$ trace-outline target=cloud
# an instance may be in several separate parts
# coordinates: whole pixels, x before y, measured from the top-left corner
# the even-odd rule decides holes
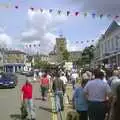
[[[53,14],[51,14],[47,11],[44,11],[44,13],[42,13],[39,11],[33,11],[29,10],[28,13],[28,25],[27,30],[21,33],[21,42],[27,44],[40,44],[39,50],[38,48],[37,51],[41,52],[42,53],[46,53],[50,52],[53,48],[55,44],[55,38],[58,37],[54,34],[52,33],[57,29],[57,25],[58,27],[59,25],[64,23],[67,19],[68,18],[64,15],[59,16],[58,14],[58,16]],[[30,50],[32,50],[32,52],[36,52],[36,50],[34,47]]]
[[[11,36],[7,35],[7,34],[2,32],[1,34],[0,32],[0,48],[3,48],[12,46],[12,42],[13,44]]]

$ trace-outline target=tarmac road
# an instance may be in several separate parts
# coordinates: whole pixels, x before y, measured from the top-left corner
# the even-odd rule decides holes
[[[21,120],[20,117],[20,107],[21,103],[20,100],[20,91],[21,85],[25,82],[26,78],[25,76],[19,75],[18,76],[18,80],[19,82],[17,86],[15,87],[17,88],[9,89],[0,89],[0,120]],[[36,120],[52,120],[51,117],[52,112],[51,107],[52,107],[50,99],[49,100],[45,102],[41,101],[40,97],[40,92],[39,83],[33,83],[33,91],[34,89],[33,96],[33,100],[35,105],[36,113]]]

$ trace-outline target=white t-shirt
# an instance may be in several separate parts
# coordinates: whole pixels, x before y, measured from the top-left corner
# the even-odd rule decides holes
[[[98,79],[94,79],[96,80],[89,81],[86,85],[84,89],[84,92],[88,94],[88,100],[91,101],[95,101],[104,102],[106,99],[106,95],[110,94],[111,93],[111,89],[108,84],[104,82],[105,81]]]
[[[78,74],[76,73],[72,73],[71,78],[72,79],[76,80],[78,78]]]
[[[61,76],[60,79],[62,80],[64,84],[67,84],[67,80],[66,76]]]

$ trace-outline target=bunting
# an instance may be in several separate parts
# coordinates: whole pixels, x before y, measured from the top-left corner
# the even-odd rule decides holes
[[[101,20],[104,16],[105,17],[117,20],[120,18],[120,14],[116,15],[108,14],[99,13],[101,14],[95,13],[85,12],[79,11],[75,11],[73,12],[69,11],[69,10],[64,12],[62,9],[57,10],[55,9],[48,9],[49,13],[55,12],[59,15],[63,14],[67,16],[73,15],[71,16],[79,16],[88,17],[86,16],[91,15],[93,19],[94,18],[99,17]],[[19,10],[23,8],[19,5],[11,5],[11,3],[0,3],[0,7],[1,9],[4,8],[8,9],[9,8]],[[35,11],[38,10],[42,13],[44,13],[42,12],[47,10],[42,8],[37,9],[34,7],[32,6],[27,9],[30,9],[31,11]]]

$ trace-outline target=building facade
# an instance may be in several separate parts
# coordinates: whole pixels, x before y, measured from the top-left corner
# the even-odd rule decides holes
[[[81,51],[70,51],[72,52],[68,52],[70,53],[69,60],[69,61],[74,62],[78,61],[79,58],[80,60],[82,53]]]
[[[56,41],[55,52],[57,56],[57,61],[58,63],[62,62],[63,58],[62,56],[63,52],[67,49],[66,43],[67,45],[66,40],[66,38],[61,36],[58,38],[56,38]]]
[[[23,52],[15,50],[11,50],[13,51],[5,51],[3,56],[4,58],[4,71],[7,72],[17,72],[25,70],[24,69],[25,64],[26,60],[26,54]]]
[[[120,66],[120,25],[117,24],[117,22],[113,21],[106,31],[104,35],[102,35],[102,36],[98,41],[97,46],[96,44],[95,57],[95,63],[98,64],[103,64],[113,66],[113,65]]]
[[[0,48],[0,71],[4,70],[3,69],[3,52]]]

